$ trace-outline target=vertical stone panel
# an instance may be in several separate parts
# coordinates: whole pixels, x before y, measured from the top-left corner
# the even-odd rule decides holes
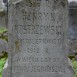
[[[67,49],[66,46],[67,38],[66,40],[67,26],[68,26],[67,21],[68,23],[67,16],[67,0],[11,0],[9,4],[9,15],[8,13],[9,19],[9,49],[10,51],[9,56],[10,54],[9,63],[11,68],[10,70],[11,72],[10,77],[73,77],[73,76],[70,70],[68,65],[68,61],[66,49]]]

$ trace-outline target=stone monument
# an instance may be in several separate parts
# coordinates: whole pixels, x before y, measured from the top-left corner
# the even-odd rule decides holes
[[[9,61],[10,73],[10,77],[73,77],[73,72],[72,74],[69,68],[67,54],[68,54],[67,49],[67,33],[68,21],[67,16],[68,12],[67,5],[67,0],[11,0],[9,3],[9,10],[8,14],[9,20],[8,18],[9,38]]]

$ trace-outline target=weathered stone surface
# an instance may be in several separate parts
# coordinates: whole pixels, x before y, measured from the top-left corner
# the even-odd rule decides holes
[[[9,15],[8,13],[9,21],[9,47],[10,45],[9,50],[12,52],[9,52],[9,66],[11,66],[10,71],[11,71],[10,76],[11,77],[73,77],[73,74],[69,68],[67,54],[67,47],[66,49],[67,43],[66,44],[67,40],[66,38],[67,28],[67,0],[23,0],[18,2],[14,4],[13,0],[12,1],[12,3],[10,0],[9,9]]]
[[[3,70],[2,77],[10,77],[10,72],[9,68],[6,68]]]

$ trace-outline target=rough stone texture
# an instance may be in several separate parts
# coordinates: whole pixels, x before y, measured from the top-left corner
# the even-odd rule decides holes
[[[9,68],[6,68],[3,70],[2,77],[10,77],[10,72]]]
[[[67,38],[66,40],[67,34],[67,27],[68,23],[67,16],[67,0],[18,0],[14,1],[16,0],[11,0],[9,4],[9,15],[8,13],[9,21],[9,51],[10,49],[9,56],[9,63],[11,74],[10,72],[10,77],[74,77],[73,74],[69,68],[67,56]]]

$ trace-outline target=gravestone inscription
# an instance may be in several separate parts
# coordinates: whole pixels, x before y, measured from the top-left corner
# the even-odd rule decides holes
[[[67,0],[21,0],[20,2],[20,0],[16,2],[12,0],[9,4],[9,15],[8,13],[9,19],[9,39],[9,48],[10,52],[9,53],[10,57],[9,62],[11,69],[10,67],[11,74],[10,72],[10,77],[73,77],[72,73],[71,72],[68,67],[68,62],[66,48],[67,50],[66,46],[67,38],[66,40],[67,26]]]

